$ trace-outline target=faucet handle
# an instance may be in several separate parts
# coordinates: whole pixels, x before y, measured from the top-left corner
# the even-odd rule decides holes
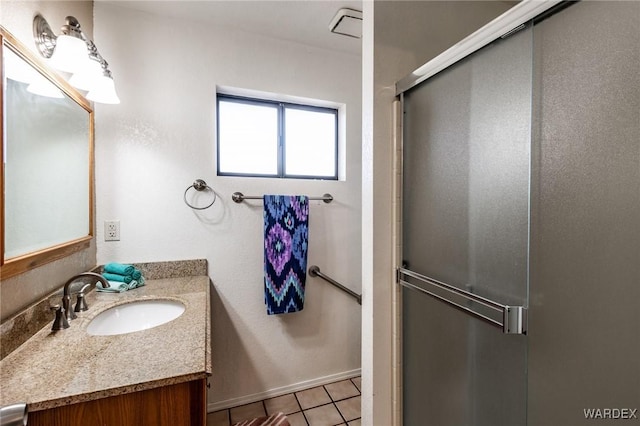
[[[77,296],[77,300],[74,309],[75,312],[79,312],[88,310],[88,306],[85,299],[85,289],[89,287],[91,285],[89,284],[85,284],[78,293]]]
[[[75,312],[79,312],[88,310],[88,306],[86,302],[84,292],[79,292],[77,295],[77,300],[74,309]]]
[[[72,306],[71,300],[71,296],[69,295],[65,295],[62,299],[62,311],[67,321],[70,321],[76,319],[77,317]]]
[[[60,304],[57,304],[50,307],[51,311],[55,311],[55,318],[52,327],[52,331],[56,331],[64,329],[69,328],[69,324],[67,319],[64,314],[64,310]]]

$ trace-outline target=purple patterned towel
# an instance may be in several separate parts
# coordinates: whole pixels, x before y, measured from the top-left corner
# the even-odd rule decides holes
[[[264,266],[265,302],[268,315],[295,312],[303,310],[306,273],[308,238],[308,227],[309,205],[307,196],[264,195]]]

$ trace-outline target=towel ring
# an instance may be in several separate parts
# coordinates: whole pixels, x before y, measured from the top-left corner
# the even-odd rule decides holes
[[[193,184],[186,189],[183,196],[185,204],[191,208],[197,210],[203,210],[208,208],[212,206],[215,202],[217,198],[217,194],[215,192],[211,187],[207,185],[205,181],[201,179],[196,179]],[[192,188],[199,192],[208,189],[213,193],[213,199],[210,204],[203,207],[197,207],[190,204],[187,200],[187,192]]]

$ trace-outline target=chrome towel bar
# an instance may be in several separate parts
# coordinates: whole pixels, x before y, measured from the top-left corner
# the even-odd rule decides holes
[[[511,306],[502,304],[442,282],[400,267],[397,271],[397,277],[398,283],[405,287],[424,293],[453,307],[477,318],[489,324],[499,328],[506,334],[526,334],[527,330],[527,309],[522,306]],[[501,314],[501,320],[498,320],[472,309],[471,307],[462,305],[449,298],[445,295],[437,294],[432,291],[407,281],[412,279],[417,281],[421,284],[426,284],[449,293],[463,298],[470,302],[477,303]]]
[[[353,297],[357,300],[358,304],[362,305],[362,296],[360,295],[331,278],[321,272],[319,266],[313,265],[309,267],[308,272],[310,276],[315,277],[319,277],[324,280],[328,282]]]
[[[232,200],[237,203],[241,203],[245,200],[250,199],[262,200],[264,196],[251,196],[245,195],[240,192],[234,192],[232,195]],[[326,193],[319,197],[309,197],[309,200],[321,200],[325,202],[325,203],[329,203],[333,201],[333,195]]]

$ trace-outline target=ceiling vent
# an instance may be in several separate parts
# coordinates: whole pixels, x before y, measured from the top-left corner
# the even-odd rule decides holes
[[[332,20],[329,26],[330,31],[334,33],[356,38],[362,38],[362,12],[352,9],[344,8],[339,10]]]

